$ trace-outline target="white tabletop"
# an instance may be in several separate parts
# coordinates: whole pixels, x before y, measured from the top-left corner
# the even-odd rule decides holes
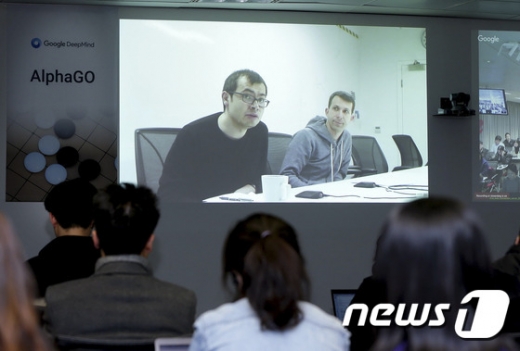
[[[415,199],[428,196],[428,166],[399,171],[383,173],[359,178],[355,178],[329,183],[318,184],[291,189],[288,199],[282,202],[295,203],[354,203],[359,202],[363,203],[372,202],[404,202],[411,201]],[[266,202],[261,194],[244,194],[234,193],[232,194],[224,194],[204,200],[204,202],[213,203],[261,203]],[[323,198],[315,199],[299,198],[294,195],[307,190],[320,191],[324,194]],[[373,188],[363,188],[353,186],[359,182],[374,182],[377,186]]]

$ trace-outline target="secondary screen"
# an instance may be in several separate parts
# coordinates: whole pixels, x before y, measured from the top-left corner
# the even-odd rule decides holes
[[[480,92],[479,101],[483,102],[485,108],[479,108],[479,153],[478,185],[474,192],[476,200],[493,201],[520,201],[520,178],[517,173],[520,163],[519,149],[520,141],[520,83],[517,78],[520,73],[520,32],[506,31],[478,31],[479,67],[479,84]]]

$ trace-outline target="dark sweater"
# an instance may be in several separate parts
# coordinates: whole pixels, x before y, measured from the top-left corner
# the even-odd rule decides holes
[[[48,286],[68,281],[87,277],[93,274],[95,269],[95,264],[100,255],[99,251],[95,248],[91,237],[77,236],[61,236],[54,239],[41,250],[38,255],[28,260],[27,262],[34,274],[38,286],[39,296],[44,297]]]
[[[218,118],[221,113],[217,113],[189,123],[181,130],[174,143],[166,159],[158,193],[161,202],[193,201],[198,202],[210,197],[232,192],[248,184],[255,185],[258,191],[261,186],[261,175],[266,174],[267,156],[267,127],[261,122],[256,126],[248,130],[242,138],[238,139],[229,138],[218,128]]]

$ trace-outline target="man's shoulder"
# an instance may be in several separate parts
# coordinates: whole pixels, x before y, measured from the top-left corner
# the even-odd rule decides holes
[[[268,134],[268,129],[265,123],[261,121],[255,126],[256,127],[251,128],[247,131],[246,135],[255,135],[264,137],[265,136]]]
[[[192,131],[192,130],[196,131],[200,129],[204,129],[209,127],[213,125],[218,126],[217,122],[219,115],[220,117],[221,112],[217,113],[216,113],[203,117],[199,118],[191,122],[190,122],[183,127],[181,132]]]
[[[347,146],[350,143],[352,143],[352,136],[350,132],[346,129],[345,129],[341,135],[340,140],[342,140],[347,143]]]
[[[41,249],[37,255],[26,261],[31,265],[37,264],[43,264],[44,262],[48,262],[49,258],[53,262],[60,258],[60,252],[67,252],[67,247],[64,247],[63,242],[65,241],[60,237],[56,237],[48,243]]]
[[[38,269],[41,265],[42,264],[39,255],[37,255],[35,256],[30,258],[26,260],[27,265],[28,265],[33,272],[36,273],[35,271],[38,270]]]
[[[185,287],[178,285],[174,283],[164,281],[157,278],[153,276],[150,276],[151,281],[155,283],[160,288],[168,291],[178,296],[183,296],[187,298],[195,298],[195,292]]]
[[[148,295],[172,297],[176,300],[182,300],[188,302],[194,302],[196,298],[195,293],[191,290],[176,284],[164,281],[157,278],[152,275],[129,275],[124,274],[120,275],[115,274],[105,275],[94,274],[90,277],[69,281],[51,286],[47,290],[46,296],[50,303],[55,300],[63,301],[70,297],[73,300],[79,296],[88,296],[92,292],[97,292],[104,289],[115,294],[118,290],[127,291],[132,289],[132,286],[145,286],[148,288],[142,291],[144,295]]]
[[[86,278],[76,279],[53,285],[48,287],[46,293],[46,298],[48,301],[48,303],[55,299],[62,299],[63,297],[68,295],[75,296],[79,293],[88,293],[88,288],[87,288],[91,281],[92,277],[88,277]]]
[[[309,127],[304,127],[306,128],[301,129],[294,134],[293,139],[299,140],[297,139],[313,140],[318,138],[318,133],[313,129]]]

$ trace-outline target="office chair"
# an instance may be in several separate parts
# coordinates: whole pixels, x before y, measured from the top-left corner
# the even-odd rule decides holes
[[[289,144],[292,139],[291,135],[283,133],[269,132],[268,135],[268,155],[267,153],[268,163],[272,174],[279,174]]]
[[[181,128],[144,128],[135,130],[136,173],[137,171],[137,184],[149,187],[152,191],[157,192],[159,185],[159,181],[161,177],[165,160]]]
[[[388,164],[384,155],[376,139],[370,136],[366,136],[352,135],[352,155],[353,163],[361,169],[361,174],[358,176],[365,176],[375,174],[388,172]]]
[[[407,135],[393,135],[392,137],[398,148],[400,153],[401,159],[401,166],[394,167],[393,171],[395,171],[412,168],[419,167],[423,166],[423,160],[421,154],[411,136]]]

